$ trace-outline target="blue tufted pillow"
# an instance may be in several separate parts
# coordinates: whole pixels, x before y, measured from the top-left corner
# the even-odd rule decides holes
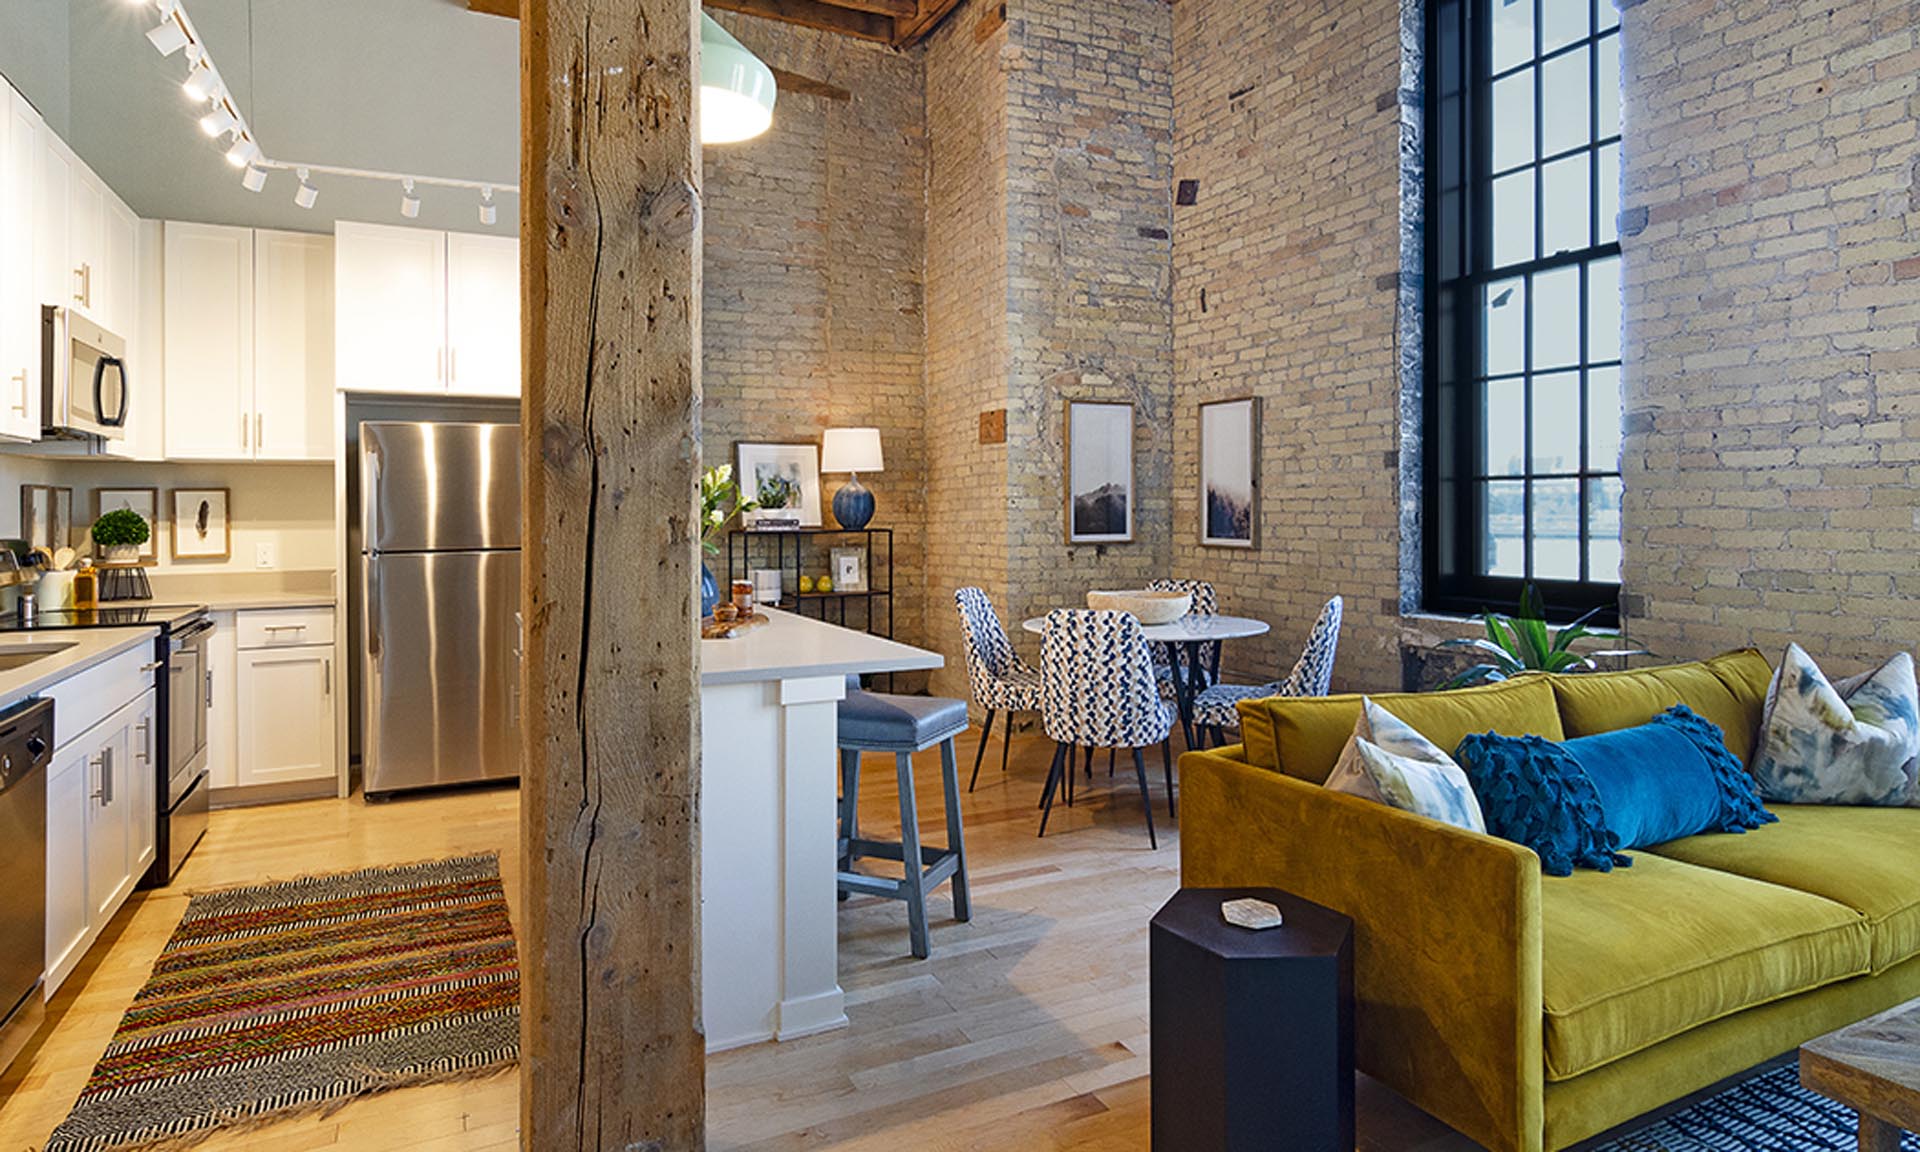
[[[1632,862],[1617,853],[1618,837],[1606,828],[1600,797],[1591,779],[1563,746],[1536,736],[1507,737],[1489,733],[1466,736],[1454,753],[1478,798],[1488,833],[1533,849],[1540,858],[1543,873],[1552,876],[1570,876],[1575,865],[1606,871]]]
[[[1617,836],[1619,849],[1641,848],[1705,832],[1741,832],[1777,820],[1760,802],[1755,783],[1725,745],[1721,729],[1678,704],[1643,725],[1568,741],[1561,747],[1584,769],[1600,798],[1607,829]]]

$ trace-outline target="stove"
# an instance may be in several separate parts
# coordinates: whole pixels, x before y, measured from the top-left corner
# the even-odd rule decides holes
[[[40,609],[28,621],[22,622],[14,612],[0,613],[0,633],[13,633],[120,627],[159,627],[164,635],[206,617],[206,605],[156,605],[143,602],[111,602],[92,609]]]

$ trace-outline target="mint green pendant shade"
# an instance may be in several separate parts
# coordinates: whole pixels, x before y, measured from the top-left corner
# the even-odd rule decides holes
[[[770,126],[776,97],[776,85],[771,69],[706,13],[701,13],[701,144],[721,144],[738,142],[760,135]]]

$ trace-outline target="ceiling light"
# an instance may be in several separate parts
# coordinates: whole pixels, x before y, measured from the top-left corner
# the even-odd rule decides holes
[[[299,168],[298,173],[300,184],[296,192],[295,201],[296,205],[303,209],[312,209],[317,199],[317,188],[309,182],[309,171],[305,168]]]
[[[482,201],[479,207],[479,219],[482,224],[490,226],[497,223],[497,208],[492,201],[493,191],[491,187],[482,187]]]
[[[212,112],[200,119],[199,126],[206,136],[214,138],[236,131],[238,126],[237,119],[224,100],[215,106]]]
[[[250,165],[246,168],[243,178],[243,186],[247,191],[256,193],[262,191],[267,179],[267,170]]]
[[[203,102],[212,98],[218,92],[218,81],[212,66],[203,52],[193,63],[187,77],[182,85],[182,90],[194,101]]]
[[[227,161],[236,168],[247,166],[261,157],[261,150],[250,137],[243,135],[237,138],[226,154]]]
[[[702,144],[732,143],[758,136],[770,126],[776,97],[776,85],[771,69],[703,11],[701,18],[700,134]]]
[[[409,177],[402,182],[404,190],[401,205],[401,214],[408,219],[417,218],[420,210],[421,202],[414,192],[414,181]]]
[[[169,8],[163,8],[164,20],[146,34],[148,39],[163,56],[170,56],[187,46],[190,40],[184,28],[174,16]]]

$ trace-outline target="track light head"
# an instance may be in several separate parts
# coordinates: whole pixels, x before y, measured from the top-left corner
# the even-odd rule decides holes
[[[224,100],[215,106],[213,111],[200,119],[199,126],[203,133],[210,138],[216,138],[237,131],[238,125],[237,119]]]
[[[219,88],[218,80],[214,70],[203,51],[195,59],[190,68],[189,74],[183,82],[182,89],[189,98],[196,102],[205,102],[217,95]]]
[[[401,212],[404,217],[411,219],[418,217],[421,204],[420,200],[415,194],[415,185],[413,179],[409,178],[403,181],[403,197],[401,203]]]
[[[146,34],[150,42],[163,56],[170,56],[186,47],[190,40],[184,28],[174,16],[170,6],[163,6],[163,21]]]
[[[497,223],[497,208],[492,201],[493,191],[491,187],[482,187],[482,198],[478,213],[480,221],[483,225],[491,226]]]
[[[295,204],[302,209],[311,209],[317,200],[318,192],[316,187],[309,182],[309,169],[301,168],[297,170],[300,183],[295,196]]]
[[[248,136],[240,135],[226,153],[227,162],[237,168],[246,167],[261,157],[261,151],[257,144]]]
[[[267,179],[268,174],[265,169],[249,165],[243,175],[242,185],[247,191],[257,193],[263,189]]]

